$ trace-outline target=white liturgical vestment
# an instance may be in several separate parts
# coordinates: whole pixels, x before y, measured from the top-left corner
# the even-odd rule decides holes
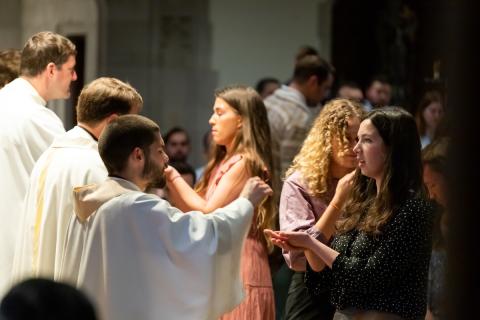
[[[61,121],[54,112],[45,107],[46,102],[38,93],[29,82],[21,78],[17,78],[0,90],[0,213],[0,296],[6,291],[11,279],[11,271],[16,238],[18,233],[18,226],[30,174],[36,161],[50,145],[56,137],[66,132]]]
[[[96,304],[103,320],[118,320],[197,319],[215,319],[241,302],[242,296],[240,274],[240,257],[242,246],[250,225],[254,209],[250,201],[244,198],[239,198],[227,206],[207,215],[200,212],[183,213],[159,197],[141,192],[130,182],[122,179],[110,178],[106,183],[116,182],[126,188],[125,192],[103,204],[89,219],[94,219],[89,230],[80,267],[78,284],[92,299]],[[85,218],[85,208],[95,209],[94,200],[84,193],[85,205],[79,204],[79,214]]]
[[[12,275],[13,281],[17,282],[29,277],[40,277],[54,279],[59,272],[63,256],[68,224],[74,216],[73,209],[73,188],[87,184],[104,182],[107,177],[107,171],[100,157],[96,140],[85,130],[77,126],[58,138],[57,138],[36,163],[32,172],[20,223],[20,232],[17,240]]]

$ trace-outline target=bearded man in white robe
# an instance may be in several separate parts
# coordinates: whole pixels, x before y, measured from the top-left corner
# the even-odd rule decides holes
[[[142,116],[126,115],[113,120],[107,127],[99,140],[99,151],[111,177],[103,184],[76,189],[76,213],[79,219],[89,224],[86,241],[80,265],[78,285],[91,297],[99,309],[101,317],[106,320],[141,319],[215,319],[241,302],[242,295],[239,265],[242,245],[250,226],[254,208],[267,195],[271,195],[271,188],[257,177],[250,180],[243,190],[240,197],[229,205],[208,215],[198,212],[184,213],[157,196],[141,192],[150,186],[161,187],[165,182],[164,169],[168,160],[158,126],[152,121]]]
[[[29,277],[38,277],[54,279],[58,279],[61,263],[65,253],[65,245],[67,230],[70,220],[74,218],[72,191],[74,187],[95,183],[103,182],[107,176],[107,171],[98,152],[98,138],[107,124],[112,120],[120,115],[139,112],[143,104],[142,98],[134,88],[118,79],[104,77],[95,80],[84,87],[79,97],[76,108],[78,124],[65,134],[57,138],[36,163],[32,172],[20,224],[20,231],[16,246],[12,276],[14,283]]]
[[[46,108],[46,102],[55,99],[67,99],[70,94],[70,84],[77,79],[74,67],[76,51],[74,44],[63,36],[49,32],[41,32],[31,37],[24,46],[21,56],[20,77],[11,82],[0,90],[0,174],[1,178],[0,183],[0,233],[2,237],[0,244],[0,296],[5,292],[10,281],[15,242],[17,236],[19,220],[30,174],[36,161],[40,156],[50,145],[56,137],[66,132],[61,121],[54,112]]]

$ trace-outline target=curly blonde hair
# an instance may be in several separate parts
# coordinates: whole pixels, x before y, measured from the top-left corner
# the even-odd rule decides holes
[[[335,99],[330,101],[325,105],[317,118],[304,142],[300,151],[294,159],[292,165],[287,171],[286,176],[288,177],[296,171],[300,173],[310,193],[314,197],[325,197],[331,190],[330,184],[331,177],[332,145],[335,138],[344,152],[347,152],[349,143],[347,138],[348,120],[354,117],[361,119],[364,115],[363,107],[358,103],[347,99]]]

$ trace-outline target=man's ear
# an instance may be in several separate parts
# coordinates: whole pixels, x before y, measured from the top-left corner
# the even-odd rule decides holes
[[[109,123],[117,118],[118,118],[119,115],[117,113],[113,113],[109,115],[105,120],[106,120],[106,124],[110,124]]]
[[[319,84],[318,77],[316,75],[312,75],[308,78],[307,83],[310,86],[317,87]]]
[[[56,66],[53,62],[49,62],[51,63],[48,63],[45,69],[48,75],[49,76],[53,76],[55,71],[56,71]]]
[[[143,150],[141,148],[137,147],[132,151],[131,157],[136,161],[141,161],[143,160],[145,156]]]

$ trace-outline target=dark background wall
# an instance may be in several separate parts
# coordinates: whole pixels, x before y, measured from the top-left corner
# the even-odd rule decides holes
[[[393,103],[404,107],[410,111],[414,112],[421,95],[425,90],[431,87],[441,87],[441,81],[433,81],[433,66],[436,60],[441,63],[441,68],[445,69],[445,61],[442,57],[445,47],[445,1],[427,0],[423,1],[403,0],[367,0],[363,1],[347,0],[339,0],[334,2],[333,13],[332,60],[337,70],[339,79],[354,81],[365,87],[373,75],[384,74],[389,78],[393,85]],[[441,77],[445,75],[440,72]]]

